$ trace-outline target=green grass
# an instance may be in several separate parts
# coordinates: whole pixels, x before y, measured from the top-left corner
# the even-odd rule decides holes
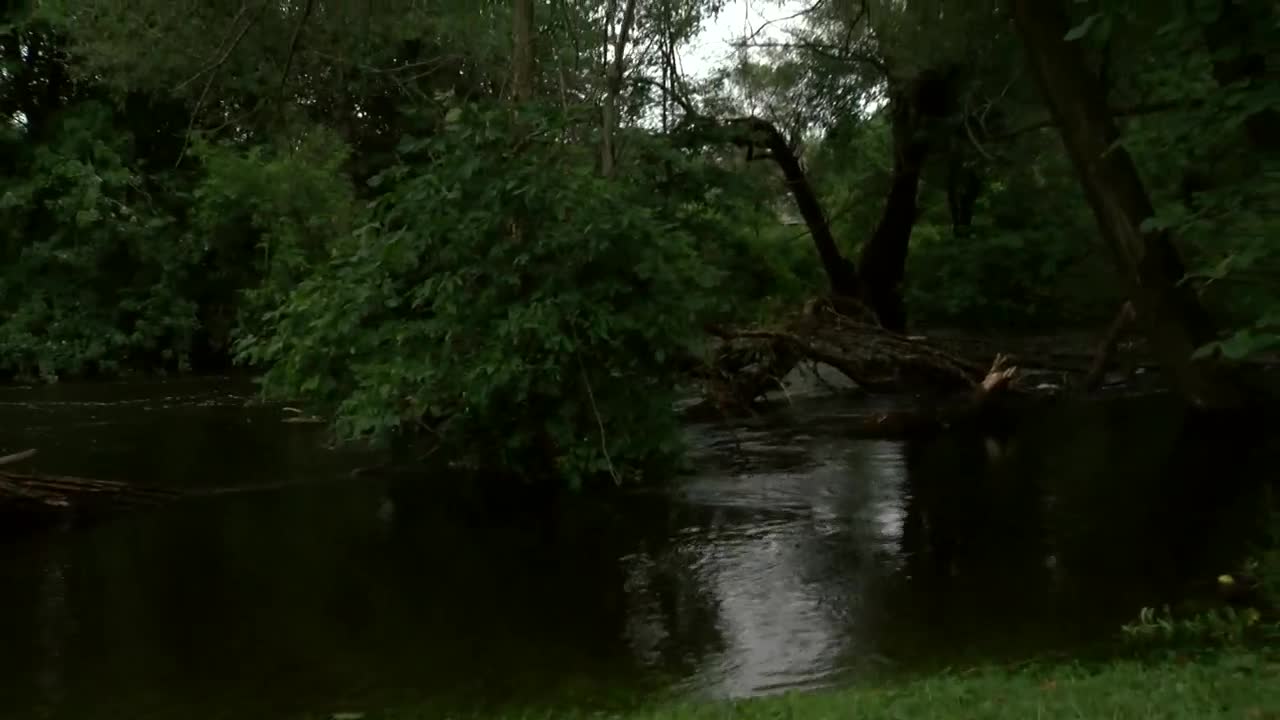
[[[992,669],[913,680],[886,687],[803,692],[737,701],[680,702],[624,713],[575,713],[567,711],[525,711],[488,716],[492,720],[590,719],[645,720],[718,720],[725,717],[741,720],[1068,720],[1162,719],[1167,720],[1280,720],[1280,658],[1236,652],[1194,662],[1139,663],[1120,662],[1092,669],[1078,666],[1052,667],[1012,671]],[[424,720],[444,717],[437,712],[409,709],[347,716],[367,720]]]

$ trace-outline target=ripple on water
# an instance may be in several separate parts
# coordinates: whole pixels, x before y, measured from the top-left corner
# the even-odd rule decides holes
[[[461,710],[492,698],[566,705],[572,693],[648,689],[658,685],[714,695],[740,696],[822,685],[882,664],[960,661],[1074,647],[1086,637],[1107,637],[1142,604],[1170,598],[1171,577],[1222,565],[1201,540],[1187,542],[1188,512],[1199,527],[1247,524],[1205,501],[1203,488],[1178,494],[1175,475],[1224,477],[1202,427],[1185,430],[1167,409],[1087,409],[1022,424],[1000,463],[991,462],[980,439],[942,437],[909,444],[849,439],[840,425],[866,408],[828,407],[821,413],[796,410],[751,425],[691,427],[697,474],[672,489],[535,510],[485,507],[446,491],[453,477],[416,478],[395,489],[373,481],[323,483],[252,495],[221,496],[3,548],[0,589],[0,718],[43,705],[60,709],[49,717],[220,717],[278,717],[280,707],[319,717],[338,707],[372,709],[390,698],[445,698]],[[39,447],[48,471],[180,486],[252,485],[347,476],[348,462],[325,450],[314,428],[282,423],[280,409],[251,404],[252,390],[158,384],[139,388],[0,390],[0,447]]]
[[[694,519],[676,535],[680,539],[668,552],[668,558],[650,559],[637,572],[651,571],[665,563],[683,569],[713,607],[720,644],[685,682],[687,687],[715,695],[741,696],[824,684],[839,670],[850,645],[858,643],[854,608],[862,604],[865,591],[894,564],[902,529],[904,465],[898,443],[836,443],[809,433],[780,435],[755,431],[731,444],[720,437],[709,444],[722,451],[731,446],[736,453],[733,473],[701,475],[680,488],[679,499]],[[850,564],[841,556],[858,547],[869,548],[861,564]],[[856,455],[861,475],[855,483],[849,473],[850,455]],[[848,576],[833,581],[831,571],[840,566]],[[644,635],[651,643],[656,633]]]

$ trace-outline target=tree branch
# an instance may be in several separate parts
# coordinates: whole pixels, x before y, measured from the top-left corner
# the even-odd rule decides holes
[[[0,456],[0,466],[19,462],[27,459],[37,454],[36,449],[30,449],[4,456]]]
[[[178,86],[179,89],[206,72],[208,77],[192,110],[187,129],[184,136],[183,145],[174,166],[179,167],[190,145],[191,134],[193,130],[200,111],[203,106],[217,74],[217,70],[226,62],[250,29],[263,14],[265,10],[270,4],[270,0],[264,0],[259,6],[257,11],[244,25],[236,35],[233,41],[227,45],[216,61],[207,68]],[[246,8],[242,7],[242,11],[235,16],[237,21],[243,14]]]
[[[1204,105],[1204,100],[1200,99],[1191,100],[1154,102],[1125,107],[1114,108],[1110,111],[1112,116],[1118,118],[1127,118],[1147,116],[1180,110],[1192,109]],[[1052,118],[1045,118],[1039,121],[1002,133],[989,137],[990,141],[1006,141],[1030,132],[1057,127],[1057,122]]]
[[[314,5],[314,0],[307,0],[301,17],[293,32],[279,83],[277,94],[279,98],[283,97],[284,91],[302,32],[313,11]]]
[[[847,64],[860,64],[869,65],[886,77],[889,75],[889,69],[884,60],[869,53],[856,51],[847,46],[806,42],[750,42],[741,41],[733,43],[734,48],[764,48],[798,50],[806,51],[828,59]]]
[[[243,37],[256,18],[255,16],[237,34],[220,44],[216,58],[210,63],[187,79],[175,86],[175,91],[180,91],[193,82],[207,73],[214,72],[224,63]],[[248,10],[248,5],[244,4],[232,20],[232,28],[236,27],[241,19]],[[265,3],[259,7],[259,15],[265,7]]]

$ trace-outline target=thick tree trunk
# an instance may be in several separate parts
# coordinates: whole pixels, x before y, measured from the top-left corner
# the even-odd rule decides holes
[[[902,295],[902,285],[911,234],[918,214],[917,197],[921,174],[928,151],[927,140],[920,131],[919,115],[911,94],[896,96],[892,101],[891,115],[894,158],[891,186],[878,224],[871,238],[863,247],[858,266],[864,299],[885,328],[897,332],[906,330],[906,313]]]
[[[1257,47],[1258,27],[1274,27],[1275,2],[1262,3],[1245,0],[1220,0],[1218,16],[1202,30],[1206,46],[1213,55],[1213,75],[1218,84],[1225,87],[1244,82],[1262,82],[1267,72],[1266,49]],[[1274,152],[1280,149],[1280,112],[1268,106],[1253,112],[1244,121],[1245,132],[1254,148],[1261,151]]]
[[[1123,147],[1116,144],[1120,134],[1107,106],[1099,80],[1088,70],[1079,46],[1064,39],[1070,25],[1058,2],[1045,0],[1015,0],[1014,9],[1015,26],[1022,39],[1031,70],[1057,124],[1105,240],[1129,289],[1138,318],[1155,352],[1181,394],[1200,406],[1236,405],[1244,401],[1242,392],[1211,364],[1192,360],[1194,349],[1215,338],[1212,324],[1191,288],[1178,284],[1185,271],[1181,261],[1166,232],[1144,232],[1140,226],[1155,213],[1135,164]]]

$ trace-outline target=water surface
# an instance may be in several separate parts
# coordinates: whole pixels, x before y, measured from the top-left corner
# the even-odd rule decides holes
[[[230,381],[182,381],[0,390],[0,452],[40,447],[38,470],[190,489],[241,487],[264,490],[189,499],[164,508],[124,514],[93,525],[0,541],[0,718],[92,718],[278,718],[426,702],[451,711],[495,703],[568,705],[655,692],[740,696],[868,678],[879,673],[1087,651],[1108,643],[1141,606],[1177,598],[1239,557],[1262,508],[1255,479],[1276,457],[1249,442],[1249,426],[1193,418],[1159,397],[1066,404],[1026,417],[1003,438],[958,434],[904,443],[853,439],[848,419],[866,410],[848,402],[800,404],[743,425],[699,425],[689,429],[697,472],[668,489],[525,508],[518,501],[493,508],[450,491],[457,480],[442,474],[386,481],[348,476],[368,458],[327,449],[321,427],[284,423],[282,408],[253,404],[250,388]]]

